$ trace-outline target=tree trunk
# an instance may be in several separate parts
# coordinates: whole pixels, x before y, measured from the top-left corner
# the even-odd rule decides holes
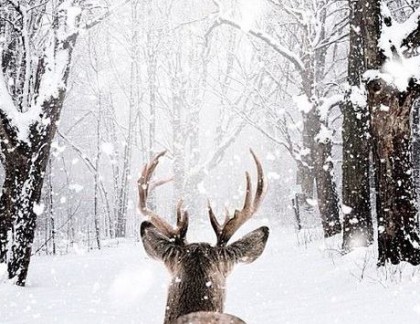
[[[415,80],[410,80],[405,89],[399,89],[393,84],[381,79],[381,73],[374,78],[369,79],[366,86],[368,91],[368,103],[373,141],[373,162],[375,166],[376,191],[376,203],[378,223],[378,246],[379,252],[378,265],[383,265],[388,261],[395,264],[405,261],[415,265],[420,264],[420,242],[417,219],[417,207],[412,170],[412,138],[410,120],[412,107],[419,90]],[[396,57],[386,57],[391,52],[393,56],[398,52],[395,47],[401,45],[390,42],[388,52],[380,50],[379,41],[382,36],[382,29],[392,26],[393,22],[392,17],[383,17],[380,7],[380,1],[365,1],[361,4],[364,16],[363,25],[364,44],[366,68],[375,72],[381,72],[387,60],[400,60]],[[409,41],[405,47],[415,46],[409,35],[403,42]],[[382,42],[381,47],[388,46],[387,42]],[[418,32],[414,30],[414,35]]]
[[[315,178],[318,205],[325,237],[329,237],[341,233],[341,225],[339,217],[338,202],[338,198],[335,183],[333,177],[333,167],[331,157],[331,151],[332,147],[330,139],[322,139],[318,136],[321,130],[321,123],[320,118],[314,107],[305,117],[306,140],[305,147],[310,148],[309,165]]]
[[[332,144],[329,136],[325,136],[324,131],[328,130],[327,121],[322,119],[318,108],[318,100],[324,95],[322,85],[325,73],[326,48],[317,49],[304,60],[305,69],[301,73],[303,93],[312,107],[309,111],[303,113],[303,147],[310,152],[303,157],[305,174],[308,187],[303,189],[309,192],[302,191],[307,195],[311,190],[311,185],[315,179],[318,206],[325,238],[341,233],[341,224],[339,216],[338,201],[338,197],[336,187],[334,180],[334,174],[332,160]],[[304,48],[311,48],[312,46],[310,33],[307,33],[303,41]],[[320,19],[325,22],[326,16],[325,8],[320,10]],[[320,34],[325,34],[324,26],[321,26]]]
[[[319,209],[325,237],[329,237],[341,233],[342,228],[339,216],[338,200],[338,196],[334,179],[334,170],[332,160],[332,145],[331,138],[323,134],[323,130],[328,130],[328,118],[322,119],[316,101],[315,108],[309,112],[307,118],[310,124],[312,135],[310,138],[312,142],[311,151],[316,182]],[[314,78],[310,85],[303,83],[305,89],[312,89],[315,98],[320,98],[326,95],[323,85],[326,74],[326,68],[327,48],[315,48],[311,64],[311,70]],[[325,30],[327,22],[327,2],[323,0],[317,2],[319,13],[318,13],[321,24],[319,33],[322,40],[325,36]],[[307,48],[311,48],[310,44]],[[305,92],[309,94],[308,90]]]
[[[52,251],[53,255],[56,255],[56,234],[55,217],[54,202],[53,198],[54,194],[53,187],[53,183],[52,176],[53,178],[52,160],[53,159],[49,158],[49,167],[48,178],[49,196],[48,194],[49,202],[49,211],[50,217],[49,217],[51,229],[50,234],[51,236],[48,235],[48,241],[51,237],[52,245]],[[46,245],[48,250],[48,242]],[[45,222],[48,223],[48,221]]]
[[[297,202],[302,211],[303,217],[302,216],[303,222],[305,225],[305,220],[308,220],[308,218],[314,219],[314,208],[313,204],[308,203],[314,199],[314,194],[315,178],[314,173],[312,168],[304,163],[298,163],[297,175],[297,179],[296,183],[300,186],[300,191],[297,195]]]
[[[368,84],[369,93],[368,101],[371,114],[372,130],[374,141],[374,153],[375,173],[377,184],[377,201],[379,265],[384,265],[387,260],[394,264],[406,261],[414,265],[420,264],[420,242],[417,218],[417,207],[414,182],[412,175],[412,153],[411,149],[412,139],[410,123],[410,115],[415,95],[415,91],[400,92],[379,79]]]
[[[373,228],[371,212],[370,196],[369,169],[370,142],[369,137],[369,121],[366,108],[358,107],[348,100],[343,106],[343,166],[342,164],[343,174],[342,200],[343,202],[343,250],[348,251],[357,246],[367,246],[373,242]]]
[[[21,286],[25,285],[31,254],[36,224],[36,219],[38,211],[33,209],[39,202],[48,158],[45,156],[46,150],[41,148],[38,152],[34,152],[28,148],[21,148],[9,156],[6,156],[5,173],[5,180],[0,201],[1,237],[2,240],[0,245],[1,257],[1,262],[7,262],[9,279],[17,278],[16,283]],[[8,241],[7,236],[13,224],[13,241]],[[11,250],[8,254],[8,246]]]
[[[96,138],[96,153],[95,162],[94,185],[94,220],[95,236],[97,247],[100,251],[101,247],[100,233],[99,216],[99,187],[98,183],[99,179],[99,171],[101,155],[100,142],[101,117],[101,95],[99,95],[99,99],[97,111]]]
[[[347,251],[358,246],[367,246],[373,242],[373,229],[371,212],[369,174],[370,139],[369,119],[368,110],[365,103],[360,102],[360,97],[364,96],[362,77],[366,69],[364,62],[364,49],[363,36],[360,28],[363,23],[363,2],[349,0],[350,14],[350,43],[348,67],[348,82],[351,87],[342,106],[343,118],[343,128],[342,132],[343,144],[343,163],[342,167],[343,173],[342,199],[343,203],[343,250]]]
[[[124,147],[123,164],[119,197],[118,202],[118,210],[115,236],[119,238],[126,237],[127,212],[128,200],[128,188],[130,184],[132,148],[133,144],[133,133],[136,121],[134,111],[139,108],[139,101],[140,96],[139,92],[140,76],[140,71],[137,59],[137,54],[139,50],[139,42],[138,11],[137,6],[140,4],[137,2],[131,2],[131,22],[133,30],[131,37],[131,45],[130,52],[131,56],[130,73],[130,85],[129,104],[128,127],[126,142]]]
[[[413,142],[412,146],[413,162],[413,175],[417,197],[419,195],[420,183],[420,101],[417,99],[413,106],[412,121],[412,130]]]
[[[316,185],[319,209],[325,238],[341,233],[341,229],[342,229],[339,217],[338,203],[338,199],[336,187],[333,177],[333,165],[331,159],[331,152],[332,146],[330,141],[323,143],[316,143],[313,152],[314,158],[314,166],[316,178]]]

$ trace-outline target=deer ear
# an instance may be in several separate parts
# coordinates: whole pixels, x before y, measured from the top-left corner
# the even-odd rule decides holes
[[[228,251],[228,255],[231,255],[233,259],[231,260],[235,263],[238,262],[251,263],[257,259],[264,251],[269,234],[269,227],[263,226],[251,232],[242,238],[236,241],[227,247]]]
[[[174,243],[167,237],[160,233],[154,225],[151,222],[145,221],[141,225],[141,236],[144,248],[147,254],[151,257],[155,259],[161,260],[165,262],[168,257],[171,253],[172,248],[174,248]]]

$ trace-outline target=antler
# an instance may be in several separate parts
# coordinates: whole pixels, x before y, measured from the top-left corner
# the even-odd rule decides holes
[[[187,211],[182,212],[182,205],[184,201],[180,200],[177,205],[177,226],[174,228],[161,217],[147,207],[147,199],[150,191],[159,186],[171,181],[173,179],[159,181],[152,183],[150,181],[154,171],[159,162],[159,158],[166,154],[166,150],[157,154],[149,163],[145,165],[142,171],[141,176],[138,180],[139,204],[139,209],[143,215],[147,216],[149,220],[159,231],[161,233],[169,238],[177,238],[184,239],[186,235],[188,227],[188,215]]]
[[[263,170],[260,162],[251,148],[250,151],[256,164],[258,177],[257,183],[257,187],[254,198],[252,198],[252,186],[250,176],[248,172],[246,172],[246,192],[244,204],[242,210],[235,210],[234,215],[231,219],[227,210],[224,224],[219,224],[210,205],[210,200],[208,203],[209,218],[217,237],[217,245],[222,246],[226,244],[233,235],[245,222],[251,218],[253,214],[257,211],[265,195],[266,187]]]

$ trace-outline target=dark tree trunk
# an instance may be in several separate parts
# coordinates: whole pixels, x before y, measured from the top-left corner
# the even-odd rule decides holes
[[[342,229],[339,217],[338,200],[336,186],[333,177],[333,165],[331,159],[331,153],[332,145],[330,141],[323,143],[316,143],[315,149],[313,153],[315,155],[314,166],[316,177],[316,184],[319,208],[325,237],[329,237],[341,233],[341,229]]]
[[[299,202],[299,195],[297,194],[296,193],[295,198],[292,199],[292,205],[294,210],[296,222],[296,227],[299,232],[302,228],[300,213]]]
[[[357,1],[349,0],[350,14],[350,43],[348,67],[348,80],[350,88],[345,102],[342,106],[343,118],[343,131],[342,135],[343,141],[343,184],[342,189],[343,211],[343,250],[347,251],[358,246],[367,246],[373,242],[373,229],[371,211],[369,178],[370,134],[368,109],[363,103],[359,102],[364,95],[362,77],[366,69],[364,62],[364,46],[362,33],[363,15],[362,6],[364,5],[363,1]]]
[[[13,241],[11,245],[11,256],[8,262],[8,273],[10,279],[17,277],[17,285],[25,285],[27,273],[29,266],[36,224],[36,219],[37,215],[34,212],[34,204],[39,202],[43,182],[43,178],[40,174],[42,168],[45,172],[45,167],[40,165],[36,166],[35,163],[46,164],[42,161],[33,162],[26,165],[28,166],[22,166],[16,170],[16,166],[13,167],[19,174],[15,174],[15,179],[19,179],[19,184],[11,186],[11,207],[13,211]]]
[[[379,254],[378,265],[384,265],[386,261],[395,264],[406,261],[415,265],[420,264],[420,242],[418,230],[417,216],[418,212],[412,170],[412,153],[411,149],[412,139],[410,120],[413,103],[418,93],[418,87],[412,79],[404,90],[398,89],[393,84],[381,79],[380,75],[367,81],[368,103],[373,141],[373,162],[375,166],[377,220],[378,218],[378,244]],[[381,36],[381,30],[385,25],[389,27],[393,24],[392,17],[382,17],[380,8],[381,2],[362,0],[364,19],[363,29],[366,66],[368,70],[380,71],[387,60],[395,60],[395,57],[386,58],[385,53],[379,49],[378,42]],[[389,43],[390,51],[396,52],[395,46],[419,46],[415,37],[406,43],[418,31],[413,29],[413,35],[409,35],[402,43],[407,45]]]
[[[371,211],[369,173],[370,166],[369,159],[370,152],[369,125],[369,118],[366,112],[366,108],[357,107],[352,103],[348,101],[343,106],[343,189],[343,249],[346,251],[358,246],[367,246],[373,242],[373,228]]]
[[[413,162],[413,175],[417,197],[419,195],[420,183],[420,101],[417,99],[413,106],[412,121],[412,130],[413,142],[412,146]]]
[[[301,212],[301,218],[304,225],[306,220],[307,222],[310,216],[313,220],[315,215],[314,211],[315,209],[313,205],[307,202],[312,199],[313,201],[314,197],[315,177],[312,166],[311,168],[307,163],[309,159],[305,158],[304,163],[298,163],[297,178],[297,184],[300,185],[301,191],[296,195],[297,199],[296,201],[300,208]]]
[[[1,257],[2,262],[7,262],[9,279],[17,278],[16,283],[21,286],[25,285],[30,259],[36,224],[36,219],[37,215],[34,211],[35,205],[39,203],[48,159],[49,149],[49,144],[41,145],[34,140],[34,146],[30,148],[26,146],[21,146],[13,152],[5,155],[5,179],[0,200],[0,212],[2,240],[0,245]],[[13,227],[13,239],[9,242],[7,238],[8,233]],[[9,246],[11,250],[10,253],[7,252]],[[11,256],[7,259],[8,254]]]
[[[411,146],[412,140],[410,122],[410,116],[415,94],[414,91],[401,92],[378,80],[369,83],[369,106],[371,111],[372,129],[374,140],[374,150],[375,174],[378,188],[377,199],[379,265],[384,265],[387,260],[396,265],[403,260],[415,265],[420,264],[420,242],[417,218],[417,207],[414,183],[412,173],[412,155]],[[383,107],[389,107],[384,112]]]

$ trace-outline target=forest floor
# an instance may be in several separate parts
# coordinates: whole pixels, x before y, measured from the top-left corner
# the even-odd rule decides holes
[[[308,232],[297,234],[292,230],[272,228],[267,248],[262,257],[251,265],[239,265],[229,277],[227,291],[226,312],[239,316],[250,324],[280,323],[420,323],[420,270],[407,264],[377,269],[375,248],[361,249],[343,257],[335,248],[340,239],[326,241]],[[0,283],[0,323],[108,323],[112,324],[125,323],[159,324],[163,322],[168,276],[163,266],[157,262],[147,258],[140,243],[127,241],[114,246],[91,252],[79,250],[64,256],[33,256],[27,287],[20,288],[3,279]]]

